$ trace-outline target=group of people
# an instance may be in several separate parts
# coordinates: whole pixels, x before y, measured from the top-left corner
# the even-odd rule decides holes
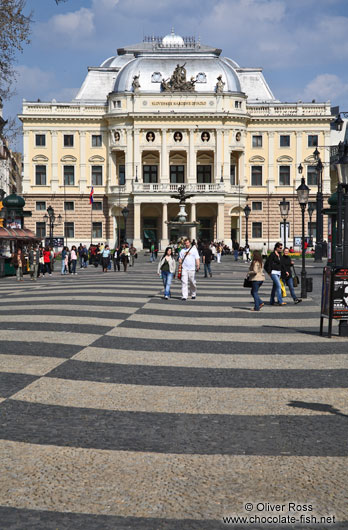
[[[270,305],[275,305],[275,298],[279,306],[283,306],[287,304],[283,299],[282,291],[287,285],[295,304],[301,303],[302,299],[297,297],[294,287],[294,279],[296,276],[294,268],[294,263],[291,259],[288,246],[283,249],[283,243],[277,242],[272,253],[268,256],[264,263],[262,254],[256,250],[253,253],[253,258],[251,262],[248,274],[248,279],[252,282],[251,293],[254,299],[254,304],[253,311],[258,311],[264,306],[264,302],[260,299],[259,290],[265,279],[265,272],[269,275],[272,281],[272,288],[270,298]]]
[[[20,247],[13,253],[11,261],[15,269],[17,281],[23,281],[23,274],[25,270],[29,271],[31,280],[36,281],[38,277],[43,277],[47,274],[51,275],[54,270],[55,254],[52,248],[48,246],[44,247],[36,245],[28,246],[26,253]]]
[[[133,244],[124,243],[120,246],[116,246],[114,249],[110,249],[109,245],[105,244],[91,245],[90,250],[90,263],[97,267],[101,263],[103,272],[107,272],[111,270],[113,264],[114,271],[120,271],[121,263],[123,266],[123,271],[127,272],[128,265],[133,268],[137,257],[137,250]]]

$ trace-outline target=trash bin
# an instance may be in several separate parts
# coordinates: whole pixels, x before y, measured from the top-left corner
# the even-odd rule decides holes
[[[306,292],[312,292],[313,290],[313,278],[311,277],[307,277],[306,280]]]

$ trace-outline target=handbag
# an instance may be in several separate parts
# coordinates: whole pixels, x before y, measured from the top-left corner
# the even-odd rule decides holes
[[[286,297],[287,295],[284,283],[282,279],[280,279],[281,290],[282,298]]]
[[[252,282],[249,278],[249,275],[247,275],[244,280],[243,287],[246,288],[251,288],[252,286]]]
[[[294,265],[292,266],[293,272],[293,276],[292,274],[293,282],[294,287],[298,287],[298,286],[300,282],[299,283],[299,278],[296,273],[296,271]]]

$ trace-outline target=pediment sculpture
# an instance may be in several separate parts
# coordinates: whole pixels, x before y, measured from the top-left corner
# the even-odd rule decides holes
[[[187,73],[185,67],[185,62],[181,67],[178,63],[171,77],[167,79],[163,79],[161,83],[161,87],[162,91],[166,91],[173,92],[177,91],[186,92],[191,92],[195,90],[195,86],[196,80],[192,76],[189,82],[186,79],[186,75]]]

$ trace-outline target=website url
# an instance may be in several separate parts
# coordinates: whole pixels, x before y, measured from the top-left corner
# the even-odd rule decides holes
[[[227,516],[222,518],[224,524],[271,524],[313,524],[335,524],[336,520],[335,516],[323,516],[319,517],[312,515],[301,515],[297,517],[293,515],[285,515],[277,514],[279,515],[259,516],[261,515],[239,516]]]

